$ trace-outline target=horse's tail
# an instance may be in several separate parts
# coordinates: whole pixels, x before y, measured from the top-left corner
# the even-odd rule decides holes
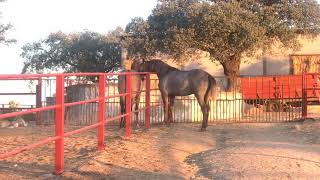
[[[216,80],[212,76],[208,74],[208,86],[205,96],[205,102],[209,102],[207,101],[211,100],[215,101],[217,94],[217,85]]]

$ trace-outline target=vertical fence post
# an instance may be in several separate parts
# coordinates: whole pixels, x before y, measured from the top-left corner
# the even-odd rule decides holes
[[[150,91],[150,73],[146,74],[146,82],[145,91],[146,89],[145,98],[145,103],[146,101],[145,108],[146,108],[145,111],[145,126],[146,128],[150,128],[150,118],[151,114],[150,97],[151,92]]]
[[[131,135],[131,115],[132,117],[131,110],[131,75],[132,74],[128,73],[126,75],[126,96],[125,100],[126,104],[126,115],[127,113],[126,119],[125,132],[125,136],[127,136],[127,137]]]
[[[64,170],[64,74],[60,74],[56,76],[56,119],[55,136],[59,138],[55,142],[55,173],[57,174],[61,174]]]
[[[42,107],[42,101],[41,103],[42,95],[42,81],[41,77],[39,78],[38,79],[38,84],[36,86],[36,108],[38,108]],[[36,115],[36,124],[39,125],[41,124],[41,113],[43,112],[39,111],[41,112],[37,112]]]
[[[307,80],[306,75],[304,72],[302,75],[302,117],[304,121],[307,117]]]
[[[106,75],[104,74],[99,76],[99,104],[98,102],[99,110],[98,119],[99,123],[98,132],[98,150],[100,151],[104,150],[104,143],[105,125],[105,96],[106,88],[105,84],[106,80]]]

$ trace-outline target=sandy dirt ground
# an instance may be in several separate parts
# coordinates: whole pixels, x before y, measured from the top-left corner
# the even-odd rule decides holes
[[[199,124],[175,124],[171,127],[161,126],[154,126],[148,130],[141,129],[135,130],[132,136],[128,138],[123,137],[121,132],[116,129],[109,128],[106,134],[106,149],[101,152],[96,152],[96,131],[90,131],[83,134],[75,135],[65,139],[65,172],[59,176],[52,175],[54,169],[53,144],[34,149],[0,162],[0,179],[319,179],[320,175],[320,122],[310,120],[303,123],[269,124],[240,124],[210,125],[206,132],[199,132]],[[20,144],[28,144],[49,135],[52,129],[44,127],[27,127],[14,129],[0,129],[0,141],[1,145],[0,152],[4,152]]]

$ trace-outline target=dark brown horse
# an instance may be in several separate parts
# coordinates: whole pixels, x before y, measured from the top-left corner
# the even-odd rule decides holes
[[[159,60],[152,60],[148,61],[135,61],[132,66],[132,69],[142,72],[153,72],[157,74],[159,81],[159,89],[161,93],[164,105],[164,109],[165,115],[164,122],[168,123],[172,122],[172,107],[174,103],[175,96],[185,96],[189,95],[194,94],[201,108],[203,115],[203,119],[202,124],[201,131],[205,131],[208,124],[208,117],[210,109],[209,103],[209,99],[215,100],[217,87],[215,79],[211,75],[204,71],[199,69],[195,69],[187,71],[182,71],[167,64]]]
[[[141,88],[141,82],[142,80],[140,75],[131,75],[131,110],[133,106],[134,103],[135,107],[135,116],[136,126],[138,126],[138,111],[137,111],[139,107]],[[118,80],[118,90],[119,94],[127,93],[126,92],[126,76],[122,75],[119,75]],[[125,114],[126,110],[125,108],[126,104],[124,95],[120,97],[120,102],[121,114]],[[124,127],[125,125],[125,118],[123,117],[120,122],[120,128]],[[126,72],[130,72],[130,71],[123,71]],[[135,72],[136,71],[132,71],[131,72]]]

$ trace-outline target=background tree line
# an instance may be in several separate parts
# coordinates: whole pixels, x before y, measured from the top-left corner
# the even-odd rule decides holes
[[[163,54],[170,55],[178,61],[184,61],[197,50],[201,50],[210,53],[210,57],[213,61],[217,61],[222,65],[225,75],[230,77],[229,82],[229,90],[233,87],[232,78],[239,75],[241,57],[250,56],[262,49],[269,50],[275,42],[280,43],[284,48],[298,49],[300,45],[297,39],[299,35],[318,35],[320,31],[320,8],[316,0],[159,0],[157,5],[147,19],[136,17],[131,20],[124,29],[119,28],[104,35],[88,31],[67,34],[60,32],[52,33],[45,39],[24,46],[22,56],[25,60],[23,73],[36,72],[41,72],[45,70],[62,70],[66,72],[107,72],[120,65],[121,53],[121,47],[128,49],[129,55],[148,59],[157,54]]]

